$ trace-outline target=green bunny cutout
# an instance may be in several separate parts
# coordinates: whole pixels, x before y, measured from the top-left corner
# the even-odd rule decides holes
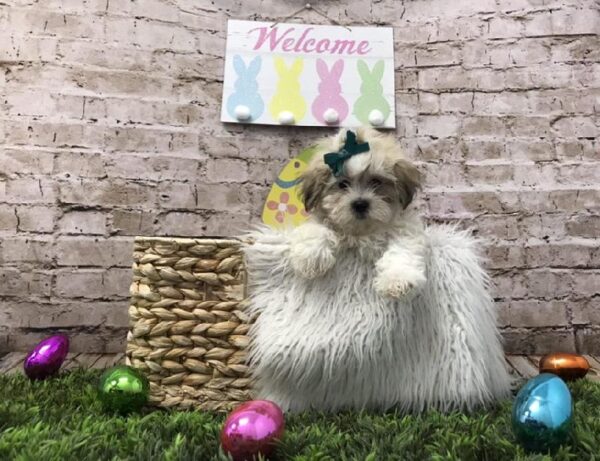
[[[356,101],[353,107],[353,113],[358,120],[363,124],[370,124],[369,117],[372,111],[376,110],[380,111],[383,116],[383,120],[386,121],[390,113],[390,106],[383,94],[383,87],[381,82],[384,72],[384,61],[380,60],[376,62],[371,72],[368,66],[362,59],[357,62],[357,70],[362,82],[360,89],[361,94]]]
[[[277,56],[274,60],[275,69],[279,78],[277,84],[275,93],[269,104],[269,110],[273,119],[278,120],[279,114],[285,111],[292,113],[296,122],[300,121],[304,116],[306,112],[306,103],[301,93],[301,87],[299,79],[303,69],[303,60],[300,58],[295,59],[289,68],[286,65],[284,59]]]

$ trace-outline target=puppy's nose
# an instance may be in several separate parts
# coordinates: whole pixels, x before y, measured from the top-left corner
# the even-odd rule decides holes
[[[354,212],[359,215],[363,215],[368,211],[369,207],[369,201],[364,199],[357,199],[351,202],[351,206]]]

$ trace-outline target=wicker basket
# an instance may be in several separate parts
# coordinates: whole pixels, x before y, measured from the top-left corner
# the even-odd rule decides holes
[[[135,241],[127,356],[128,363],[144,372],[150,381],[150,400],[152,404],[167,407],[193,407],[205,410],[227,411],[241,402],[252,399],[251,382],[245,362],[246,350],[249,340],[247,334],[253,319],[244,313],[245,301],[245,274],[239,240],[212,238],[158,238],[136,237]]]

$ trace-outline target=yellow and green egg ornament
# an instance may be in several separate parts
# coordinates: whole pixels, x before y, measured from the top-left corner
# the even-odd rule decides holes
[[[308,214],[305,210],[299,194],[299,185],[301,175],[316,152],[316,145],[304,150],[297,156],[289,161],[282,170],[272,187],[267,197],[262,216],[263,222],[273,228],[278,228],[295,227],[301,224],[307,220]]]

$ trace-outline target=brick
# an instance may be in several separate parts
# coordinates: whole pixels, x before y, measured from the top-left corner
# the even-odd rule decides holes
[[[106,216],[104,213],[95,211],[69,211],[64,213],[61,217],[58,225],[58,229],[61,234],[73,234],[96,235],[103,235],[106,231]]]
[[[3,175],[9,175],[12,177],[18,175],[38,175],[51,174],[53,166],[54,154],[50,152],[43,151],[33,148],[23,148],[21,149],[6,149],[0,152],[0,163]]]
[[[58,213],[57,208],[46,206],[16,206],[16,215],[18,218],[18,222],[17,231],[22,232],[49,233],[53,232],[55,219]]]
[[[484,140],[479,140],[475,138],[461,140],[460,148],[464,154],[464,159],[467,161],[482,160],[494,160],[507,158],[506,146],[503,142]]]
[[[179,130],[174,127],[170,129],[142,128],[138,126],[136,127],[123,127],[113,128],[109,130],[108,138],[109,140],[106,145],[106,150],[110,152],[117,152],[121,151],[146,153],[151,152],[161,153],[176,152],[183,154],[197,152],[197,134]]]
[[[25,262],[32,263],[46,264],[51,263],[53,255],[52,244],[50,237],[15,236],[3,238],[0,244],[0,261],[4,264],[21,263]]]
[[[462,159],[462,152],[458,145],[458,141],[454,138],[449,138],[433,139],[430,137],[420,137],[416,139],[416,145],[414,149],[415,153],[415,159],[425,161],[457,161]]]
[[[39,271],[33,271],[29,269],[22,271],[16,268],[10,267],[0,268],[0,296],[23,297],[23,298],[39,296],[50,296],[51,290],[51,274]]]
[[[573,218],[566,222],[566,230],[568,235],[577,237],[596,238],[600,235],[600,215],[581,215]]]
[[[466,17],[462,18],[454,18],[451,22],[441,21],[437,22],[437,33],[429,41],[439,41],[443,42],[456,40],[467,41],[476,39],[482,36],[486,27],[485,22],[475,17]]]
[[[579,37],[573,40],[569,40],[562,43],[555,44],[552,48],[552,52],[551,59],[553,63],[592,63],[597,62],[600,57],[600,52],[597,50],[600,43],[599,37]]]
[[[490,50],[489,54],[490,64],[496,68],[504,68],[516,66],[525,66],[543,63],[550,61],[550,53],[549,49],[545,44],[535,40],[522,39],[517,47],[512,44],[500,45]]]
[[[526,164],[518,164],[520,165],[515,165],[513,178],[515,185],[526,187],[536,187],[542,184],[548,187],[556,183],[558,174],[556,165],[552,164],[536,164],[532,165]]]
[[[172,22],[177,22],[179,19],[179,8],[169,2],[162,0],[146,0],[142,3],[131,2],[131,13],[136,17],[143,17],[161,21]]]
[[[580,303],[576,304],[576,308],[573,309],[573,324],[582,325],[588,324],[595,325],[600,325],[600,306],[598,298],[592,298]]]
[[[86,42],[78,40],[67,40],[63,39],[58,44],[58,52],[62,57],[64,63],[72,65],[84,62],[90,66],[119,70],[144,71],[148,71],[153,69],[152,60],[152,56],[145,51],[134,48],[130,48],[123,44],[119,46],[112,44],[102,43]],[[110,19],[109,24],[120,20],[114,17]],[[90,110],[86,107],[86,113]],[[57,53],[53,52],[53,56]]]
[[[509,141],[506,145],[507,152],[512,160],[522,162],[520,161],[528,160],[536,162],[541,161],[549,161],[557,159],[554,146],[551,142],[546,141],[524,140],[516,140],[514,141]]]
[[[56,280],[53,292],[57,296],[65,298],[82,298],[99,299],[127,297],[130,283],[131,283],[131,270],[113,268],[105,270],[91,269],[78,269],[73,268],[58,271],[56,275]]]
[[[242,157],[248,159],[289,159],[289,141],[282,136],[277,137],[271,136],[265,136],[260,138],[244,137],[202,136],[199,141],[200,145],[200,151],[205,153],[215,158],[238,158]]]
[[[581,137],[594,138],[600,136],[600,128],[595,125],[592,119],[585,117],[573,117],[563,116],[553,121],[551,125],[554,132],[561,137]]]
[[[119,267],[129,267],[131,264],[131,255],[133,251],[133,243],[131,238],[112,238],[108,239],[84,237],[59,237],[56,243],[56,262],[58,266]]]
[[[73,181],[63,181],[59,183],[59,195],[61,202],[70,204],[114,206],[127,206],[145,208],[149,208],[153,207],[156,200],[156,187],[152,185],[133,183],[120,180],[102,181],[82,180],[77,182]]]
[[[579,297],[592,297],[600,294],[600,283],[598,283],[600,279],[600,271],[596,270],[578,270],[572,272],[573,280],[573,292]]]
[[[513,300],[510,304],[510,325],[513,327],[547,327],[568,326],[567,309],[568,303],[563,301],[518,300],[518,301]]]
[[[527,295],[530,297],[549,299],[568,295],[571,289],[572,277],[572,272],[561,270],[552,270],[543,268],[538,270],[532,270],[525,273],[527,289]]]
[[[460,127],[460,121],[457,117],[451,116],[419,116],[417,123],[417,127],[419,135],[424,136],[430,136],[436,138],[442,138],[455,136],[458,134]]]
[[[451,44],[433,44],[421,49],[417,49],[415,53],[415,67],[431,67],[456,65],[461,63],[461,51],[459,46]]]
[[[147,211],[125,210],[116,210],[118,209],[112,211],[112,221],[110,225],[110,233],[120,235],[151,235],[155,234],[155,228],[158,221],[157,217],[157,213]]]
[[[560,141],[556,143],[556,150],[558,159],[563,160],[581,160],[589,158],[596,158],[597,153],[595,144],[593,140],[579,139],[578,140]]]
[[[245,160],[227,159],[208,159],[206,167],[206,177],[210,182],[219,183],[242,183],[248,181],[248,164]]]
[[[478,116],[476,117],[464,117],[462,124],[462,131],[464,136],[489,136],[498,137],[504,135],[506,131],[504,121],[495,117]]]
[[[111,303],[107,303],[97,302],[93,304],[89,303],[62,303],[58,306],[50,304],[40,303],[18,302],[11,301],[7,302],[0,301],[0,319],[4,318],[3,324],[15,328],[46,328],[51,325],[55,328],[69,328],[96,327],[104,321],[106,316],[105,312],[109,308]]]
[[[417,94],[418,112],[421,114],[435,114],[439,112],[440,108],[440,98],[437,94],[425,92],[419,92]]]
[[[25,123],[18,121],[11,121],[7,123],[6,131],[7,135],[5,141],[14,145],[32,145],[44,147],[57,147],[100,148],[104,145],[105,128],[92,125],[85,125],[72,122],[68,123],[39,121],[32,120]]]
[[[600,332],[597,327],[595,328],[590,328],[580,329],[576,330],[576,339],[577,349],[578,353],[583,354],[597,354],[597,352],[600,348]]]
[[[467,165],[465,170],[468,184],[474,185],[479,184],[499,184],[511,182],[513,181],[514,171],[514,166],[509,164],[487,163],[482,164],[472,165]]]
[[[198,158],[184,158],[166,155],[158,155],[132,154],[130,155],[120,155],[117,159],[113,156],[104,156],[103,161],[104,169],[109,177],[113,178],[134,179],[143,178],[154,181],[170,180],[191,181],[196,181],[203,176],[206,159],[198,154]]]
[[[107,174],[104,162],[103,155],[96,153],[63,151],[56,155],[53,170],[54,174],[66,178],[104,178]]]
[[[558,165],[557,182],[569,187],[576,184],[584,186],[593,186],[597,184],[597,180],[600,174],[600,162],[584,162],[586,163],[572,164],[562,164]]]
[[[53,181],[45,178],[36,178],[24,177],[22,178],[10,179],[5,182],[4,190],[0,189],[0,202],[24,204],[45,203],[54,203],[56,196],[56,186]]]
[[[485,249],[485,253],[488,260],[487,267],[491,269],[505,269],[522,267],[524,264],[524,254],[523,250],[520,246],[510,245],[494,244],[486,247]]]
[[[459,93],[443,93],[439,96],[441,112],[460,113],[464,114],[473,112],[473,107],[474,93],[470,92],[463,92]]]
[[[492,17],[488,23],[487,33],[483,34],[488,38],[492,39],[520,37],[523,33],[524,26],[522,21],[520,18],[508,17]]]
[[[525,116],[514,115],[516,116],[506,117],[506,124],[510,135],[517,137],[525,137],[538,138],[551,136],[551,119],[547,117]]]
[[[529,113],[528,101],[525,95],[520,93],[508,92],[502,93],[475,93],[472,103],[473,105],[473,114],[490,115],[494,114],[501,115],[525,115]]]
[[[574,332],[568,329],[562,330],[538,329],[526,329],[528,330],[503,331],[502,335],[504,339],[504,349],[507,354],[543,355],[552,351],[558,351],[572,353],[576,353],[576,349]]]
[[[192,210],[199,209],[208,210],[231,211],[242,210],[246,207],[247,201],[242,190],[228,187],[224,184],[189,184],[170,182],[172,183],[161,183],[158,188],[159,200],[162,207],[173,209],[185,209]]]
[[[15,208],[13,206],[0,204],[0,231],[16,231],[18,220]]]
[[[285,160],[275,161],[266,161],[258,159],[259,160],[253,160],[248,162],[248,179],[251,183],[266,184],[270,185],[274,182],[285,165]]]
[[[188,212],[167,212],[159,218],[160,228],[159,235],[180,236],[189,236],[193,237],[202,236],[234,236],[248,231],[250,227],[250,216],[246,213],[238,213],[234,214],[225,212],[206,215]]]

